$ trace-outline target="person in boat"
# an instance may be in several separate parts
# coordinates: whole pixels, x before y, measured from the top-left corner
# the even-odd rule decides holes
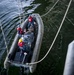
[[[28,23],[27,28],[30,28],[28,27],[33,26],[33,29],[35,24],[36,24],[35,18],[30,15],[29,15],[28,19]]]
[[[26,44],[22,39],[21,37],[18,42],[18,44],[20,51],[20,62],[22,62],[23,61],[24,53],[26,50]]]
[[[34,33],[34,27],[35,26],[31,25],[30,26],[27,30],[26,32],[25,30],[25,34],[32,33]]]
[[[25,34],[24,33],[23,29],[21,27],[17,27],[17,32],[21,38],[21,35]]]
[[[32,32],[28,32],[30,33],[25,33],[27,34],[23,35],[22,36],[19,40],[18,44],[20,51],[20,63],[23,59],[25,51],[27,54],[27,56],[25,60],[26,63],[30,55],[32,55],[32,49],[31,51],[32,46],[31,46],[34,40],[34,36]]]
[[[21,38],[20,37],[18,44],[18,45],[21,51],[22,50],[23,51],[25,47],[24,44],[25,46],[25,44]]]
[[[28,22],[28,27],[30,27],[30,25],[34,25],[34,20],[32,16],[29,16],[28,19],[29,24]]]

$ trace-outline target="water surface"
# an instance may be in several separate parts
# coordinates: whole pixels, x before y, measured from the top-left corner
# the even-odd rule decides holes
[[[17,25],[21,25],[19,24],[24,20],[26,15],[32,13],[40,13],[38,14],[42,15],[48,11],[53,5],[57,0],[20,0],[22,1],[16,0],[0,0],[0,18],[1,24],[3,28],[5,36],[7,43],[9,49],[11,45],[13,40],[16,33],[16,29]],[[30,75],[62,75],[63,73],[63,71],[65,60],[66,55],[67,51],[68,44],[73,40],[74,40],[74,21],[73,23],[74,17],[73,18],[74,14],[74,8],[73,10],[74,4],[73,6],[74,2],[74,0],[71,5],[70,9],[65,20],[62,28],[60,32],[54,45],[49,54],[43,62],[39,63],[34,73]],[[68,4],[69,2],[69,0],[65,1],[67,0],[60,0],[58,3],[51,12],[46,15],[47,16],[42,17],[42,18],[44,25],[44,35],[42,45],[41,47],[39,59],[41,59],[45,54],[49,48],[52,42],[59,27],[65,12]],[[5,58],[6,52],[5,52],[6,50],[2,34],[1,29],[0,30],[0,55],[1,63],[3,62]],[[14,75],[19,74],[19,69],[17,68],[12,67],[9,72],[9,75],[13,75],[13,72],[15,73]],[[21,19],[20,21],[19,14],[21,14]]]

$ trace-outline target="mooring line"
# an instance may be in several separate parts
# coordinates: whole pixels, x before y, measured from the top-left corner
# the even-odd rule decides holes
[[[60,0],[57,0],[55,3],[48,12],[40,16],[42,17],[46,16],[48,13],[52,11],[52,10],[56,5],[59,1]]]

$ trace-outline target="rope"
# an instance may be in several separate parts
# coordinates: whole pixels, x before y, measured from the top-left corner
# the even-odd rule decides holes
[[[42,59],[36,62],[31,63],[27,63],[27,65],[31,65],[36,64],[41,62],[46,58],[54,44],[59,33],[63,24],[67,14],[71,4],[72,0],[70,0],[70,1],[67,8],[63,18],[59,28],[57,32],[51,45],[49,49],[45,55]]]
[[[55,3],[48,12],[43,15],[40,16],[43,17],[47,15],[55,6],[59,1],[60,0],[57,0]]]
[[[67,17],[66,18],[74,27],[74,23]]]
[[[7,44],[4,33],[3,28],[1,24],[1,20],[0,23],[0,25],[3,37],[5,44],[7,51],[7,55],[8,53],[8,48]]]

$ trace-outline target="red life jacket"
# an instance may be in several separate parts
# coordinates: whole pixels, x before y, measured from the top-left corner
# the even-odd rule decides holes
[[[17,29],[17,31],[21,31],[22,30],[19,26]]]
[[[22,47],[26,44],[23,42],[18,42],[18,46],[21,47]]]
[[[23,34],[23,30],[20,30],[20,34]]]
[[[22,28],[18,27],[17,30],[17,32],[18,30],[20,34],[23,34],[23,32]]]
[[[33,18],[30,16],[28,20],[30,22],[32,22]]]

